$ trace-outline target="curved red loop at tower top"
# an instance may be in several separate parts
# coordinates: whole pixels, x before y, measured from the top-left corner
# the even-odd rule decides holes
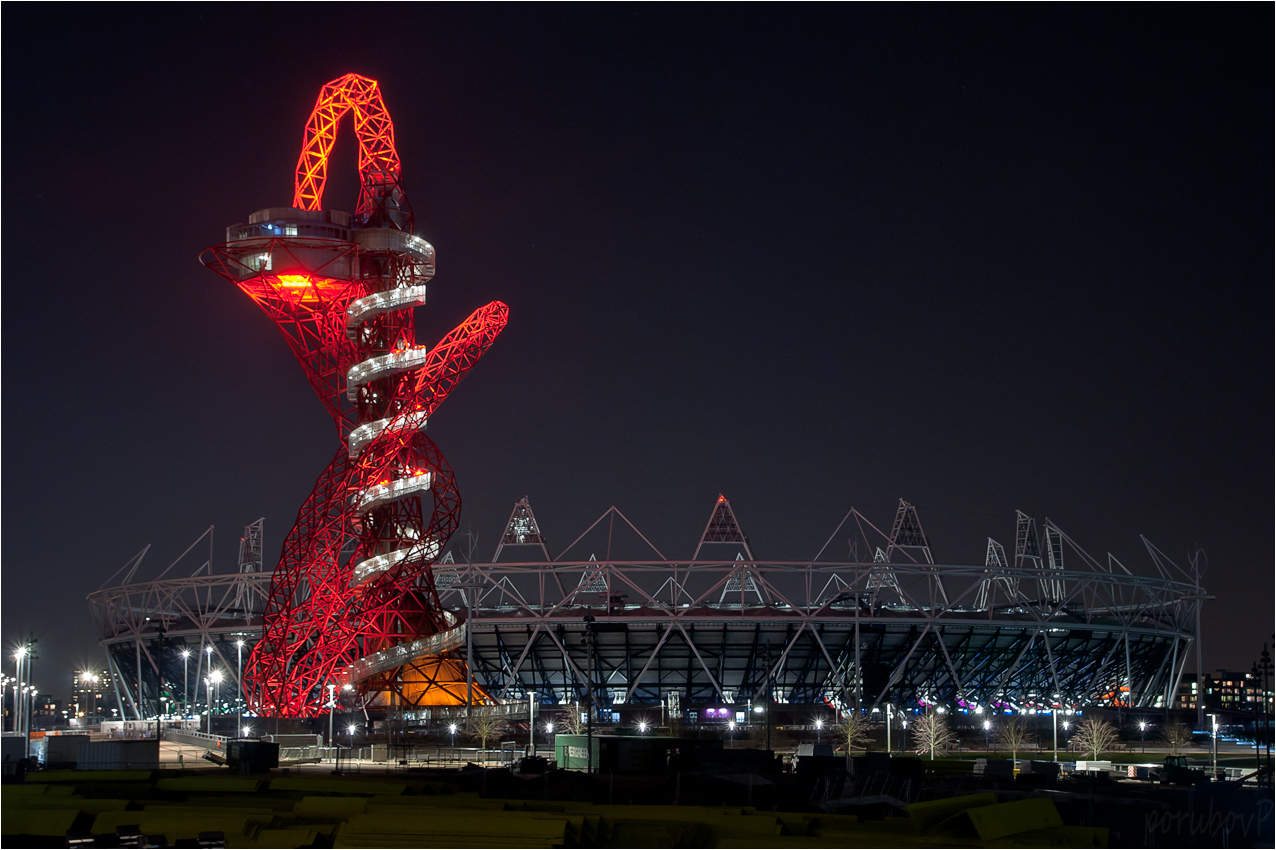
[[[352,113],[359,148],[358,163],[361,187],[355,213],[365,221],[412,231],[412,213],[400,184],[401,164],[395,145],[394,128],[376,80],[354,73],[348,73],[324,85],[321,89],[303,135],[303,143],[296,170],[293,206],[301,210],[316,211],[321,209],[326,182],[329,157],[336,140],[339,124],[347,113]]]

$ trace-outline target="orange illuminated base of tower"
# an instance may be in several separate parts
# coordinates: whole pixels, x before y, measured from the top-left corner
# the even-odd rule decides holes
[[[466,705],[466,667],[464,659],[448,654],[437,656],[421,656],[400,668],[393,682],[369,681],[367,689],[380,692],[370,705],[384,707],[441,707]],[[476,683],[472,683],[472,705],[485,705],[492,702],[490,696]]]

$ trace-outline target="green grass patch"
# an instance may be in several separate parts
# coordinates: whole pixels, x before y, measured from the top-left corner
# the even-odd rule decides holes
[[[159,790],[181,792],[206,792],[231,794],[238,793],[250,794],[259,791],[264,783],[258,779],[230,776],[208,775],[197,775],[195,776],[169,777],[159,778],[155,785]]]
[[[4,813],[0,835],[25,835],[63,837],[71,827],[78,815],[78,811],[70,810],[36,809],[15,809]]]
[[[309,794],[324,793],[347,795],[357,794],[376,795],[398,795],[403,793],[407,787],[404,783],[356,778],[288,776],[269,779],[269,788],[273,791],[298,791]]]
[[[64,783],[83,784],[97,782],[113,783],[150,781],[153,771],[144,770],[50,770],[28,774],[26,779],[27,783]]]

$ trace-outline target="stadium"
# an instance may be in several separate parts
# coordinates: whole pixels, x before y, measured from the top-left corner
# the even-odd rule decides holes
[[[603,719],[633,708],[658,708],[691,718],[723,717],[761,702],[797,709],[924,705],[1023,710],[1057,707],[1168,707],[1196,642],[1196,616],[1203,594],[1196,579],[1144,538],[1148,568],[1137,574],[1112,555],[1097,560],[1054,523],[1017,512],[1012,550],[989,537],[983,564],[956,564],[935,560],[916,507],[901,499],[892,522],[878,526],[852,507],[808,560],[758,559],[728,498],[718,496],[689,558],[669,558],[619,509],[611,506],[553,556],[528,499],[517,501],[488,560],[449,549],[433,568],[433,582],[450,621],[461,624],[459,645],[402,668],[430,680],[436,704],[524,703],[529,697],[541,706],[587,704],[591,688]],[[145,718],[185,705],[195,714],[214,701],[220,711],[235,712],[243,661],[260,637],[272,573],[262,570],[262,520],[246,527],[234,570],[214,571],[211,555],[183,578],[169,575],[211,538],[211,528],[153,580],[141,578],[145,549],[88,600],[127,716]],[[227,681],[208,695],[208,670],[223,671]],[[420,706],[397,700],[392,705],[411,716]],[[382,699],[369,706],[374,713],[391,704]]]
[[[427,424],[508,326],[510,308],[500,301],[487,302],[430,345],[418,340],[415,320],[436,270],[435,248],[416,232],[388,107],[377,80],[351,72],[322,86],[303,135],[290,205],[259,208],[199,255],[231,297],[248,297],[280,332],[335,425],[339,443],[284,536],[273,571],[265,571],[263,520],[246,526],[235,570],[214,570],[211,529],[161,572],[145,581],[140,552],[90,598],[123,712],[130,717],[221,712],[283,718],[329,717],[338,699],[366,710],[420,716],[436,707],[527,704],[593,706],[595,719],[617,718],[628,707],[660,706],[663,716],[724,719],[753,704],[839,708],[936,704],[1005,710],[1170,704],[1190,651],[1198,649],[1200,581],[1145,540],[1151,567],[1138,575],[1112,556],[1093,558],[1055,523],[1017,513],[1010,550],[989,537],[981,565],[936,561],[916,507],[901,499],[892,520],[876,524],[852,507],[821,544],[786,561],[758,558],[727,497],[718,495],[690,555],[669,557],[616,506],[605,511],[554,555],[527,499],[516,502],[487,561],[457,547],[461,488],[441,448],[426,434]],[[330,156],[344,118],[350,115],[358,144],[359,196],[353,214],[323,206]],[[206,536],[210,555],[185,577],[169,577],[202,548]]]

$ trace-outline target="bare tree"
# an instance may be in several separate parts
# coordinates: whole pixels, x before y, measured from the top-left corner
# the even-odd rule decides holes
[[[1002,749],[1011,751],[1012,759],[1017,761],[1017,752],[1026,749],[1034,743],[1035,739],[1027,725],[1020,718],[1013,718],[1000,727],[998,734],[998,744]]]
[[[486,750],[488,740],[501,734],[506,729],[506,719],[484,711],[475,713],[471,718],[468,732],[479,739],[481,748]]]
[[[869,719],[857,711],[850,711],[842,719],[837,728],[836,735],[841,744],[845,747],[848,759],[852,750],[864,748],[871,739]]]
[[[1117,732],[1113,724],[1096,717],[1089,717],[1078,723],[1076,731],[1072,737],[1071,744],[1073,748],[1089,754],[1091,759],[1097,760],[1102,752],[1111,750],[1119,740]]]
[[[955,747],[957,743],[956,736],[949,727],[944,716],[933,711],[918,718],[913,724],[913,750],[919,755],[928,755],[933,760],[937,752],[941,754]]]
[[[561,713],[558,718],[556,724],[564,733],[575,735],[584,734],[586,725],[581,718],[581,713],[578,706],[574,709],[569,709]]]
[[[1171,755],[1180,755],[1182,751],[1192,740],[1192,732],[1185,724],[1170,724],[1164,731],[1163,739],[1169,749]]]

